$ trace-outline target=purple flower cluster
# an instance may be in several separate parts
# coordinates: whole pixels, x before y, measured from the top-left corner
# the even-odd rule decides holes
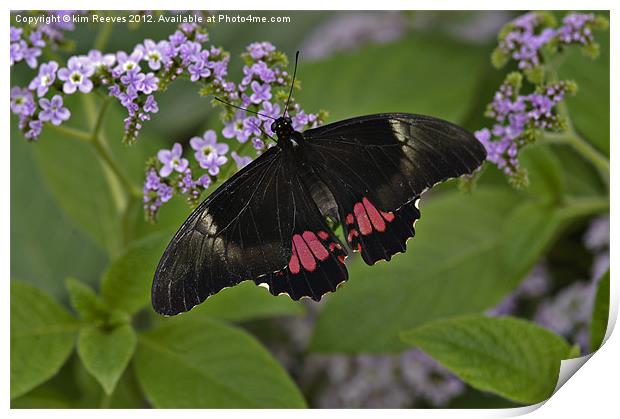
[[[183,149],[181,144],[175,143],[171,150],[159,150],[156,161],[149,165],[143,189],[143,199],[145,212],[148,219],[153,220],[162,204],[170,200],[176,193],[185,195],[190,203],[195,203],[199,197],[202,189],[207,189],[211,182],[209,174],[204,174],[195,179],[188,160],[183,157]],[[222,144],[217,144],[214,137],[213,150],[209,155],[221,150]],[[196,156],[208,147],[202,144],[201,150],[196,150]],[[209,131],[205,133],[205,137],[212,138],[207,134],[215,132]],[[155,167],[160,166],[158,171]],[[196,137],[192,140],[200,138]]]
[[[73,30],[73,25],[70,18],[69,22],[65,22],[65,16],[71,16],[78,12],[68,11],[50,11],[30,16],[36,23],[32,25],[24,25],[23,27],[15,26],[10,26],[10,66],[23,61],[31,68],[36,68],[38,64],[38,60],[42,53],[44,47],[56,48],[61,45],[64,39],[63,31],[69,30]]]
[[[562,44],[576,44],[589,45],[594,43],[594,39],[592,29],[596,22],[595,14],[573,13],[564,17],[562,21],[562,26],[557,31],[557,37]]]
[[[148,39],[136,46],[131,53],[120,52],[106,60],[101,60],[99,67],[102,71],[102,84],[108,85],[109,94],[118,99],[122,106],[126,108],[128,115],[125,121],[125,142],[131,143],[136,139],[143,122],[150,119],[150,114],[158,112],[158,105],[153,96],[154,92],[163,90],[170,82],[183,75],[189,77],[192,82],[215,83],[220,84],[227,73],[228,56],[219,49],[212,46],[208,48],[202,46],[209,38],[198,25],[182,24],[177,31],[164,40],[158,42]]]
[[[474,133],[478,140],[485,146],[487,153],[487,160],[496,165],[509,176],[515,176],[519,169],[518,155],[519,149],[533,139],[537,130],[555,131],[562,128],[563,122],[558,117],[555,109],[558,103],[563,100],[567,93],[574,93],[575,89],[574,83],[562,81],[541,86],[532,93],[525,95],[519,95],[522,79],[519,73],[511,73],[495,94],[494,99],[488,108],[486,115],[496,121],[491,129],[485,128]]]
[[[238,84],[226,79],[228,56],[218,49],[202,49],[198,42],[184,41],[179,46],[177,69],[187,69],[190,80],[204,82],[203,95],[214,94],[234,105],[246,108],[251,112],[226,108],[221,134],[228,142],[218,143],[216,131],[208,130],[200,137],[193,137],[189,141],[197,167],[194,172],[202,171],[196,182],[192,180],[191,162],[183,158],[181,144],[175,144],[172,150],[161,150],[149,166],[145,183],[145,208],[147,219],[154,220],[158,209],[165,201],[152,186],[165,184],[166,197],[170,186],[174,192],[187,197],[190,203],[194,203],[200,191],[195,185],[207,188],[215,177],[222,175],[221,168],[232,160],[238,169],[243,168],[253,160],[253,156],[261,153],[269,146],[274,145],[271,123],[282,114],[292,79],[281,67],[287,63],[286,57],[268,42],[253,43],[248,46],[244,57],[243,78]],[[292,99],[289,111],[295,129],[300,130],[316,126],[322,122],[322,114],[308,114]],[[251,144],[254,151],[251,155],[240,155],[246,144]],[[153,173],[158,174],[159,183],[152,183]],[[237,143],[236,147],[231,147],[230,143]],[[177,34],[170,38],[170,43],[175,38]],[[153,49],[155,44],[150,44],[149,48]]]
[[[539,66],[541,62],[540,49],[554,38],[555,34],[555,30],[549,27],[545,27],[545,23],[550,23],[551,19],[549,15],[538,12],[532,12],[521,16],[509,23],[503,31],[503,35],[500,39],[498,49],[502,52],[504,56],[512,58],[518,62],[518,66],[520,70],[530,69]]]
[[[560,26],[556,28],[556,22],[551,14],[543,12],[532,12],[521,16],[506,25],[500,33],[498,46],[492,55],[492,61],[497,67],[501,67],[511,59],[516,61],[519,69],[525,73],[533,82],[538,83],[542,81],[541,67],[542,63],[542,47],[548,47],[551,51],[557,46],[573,44],[577,44],[582,46],[593,55],[599,50],[593,36],[593,29],[603,29],[607,27],[607,20],[594,14],[574,13],[568,14],[564,17]]]
[[[177,31],[166,40],[155,42],[148,39],[135,47],[131,53],[121,51],[114,54],[105,54],[97,50],[91,50],[87,55],[77,55],[69,58],[65,67],[61,67],[57,62],[52,61],[39,65],[37,76],[29,83],[28,89],[43,98],[50,90],[63,95],[70,95],[77,92],[89,93],[99,86],[107,88],[108,94],[117,99],[127,111],[128,115],[125,119],[125,134],[124,141],[129,143],[134,142],[144,121],[150,120],[151,114],[159,112],[159,107],[153,93],[163,90],[173,80],[182,75],[189,77],[192,81],[209,82],[221,85],[227,72],[228,56],[216,47],[204,48],[202,44],[209,39],[198,25],[182,24]],[[40,134],[41,122],[36,117],[42,105],[24,96],[23,89],[19,89],[11,98],[13,112],[20,116],[20,125],[27,138],[34,139]],[[20,28],[11,28],[11,39],[24,31]],[[13,103],[23,103],[23,105],[13,106]],[[54,123],[60,119],[49,119]]]
[[[225,100],[233,104],[261,114],[257,116],[241,111],[230,113],[225,122],[225,127],[222,133],[225,138],[234,139],[241,143],[251,140],[254,149],[260,152],[265,149],[269,140],[268,136],[274,136],[270,126],[274,118],[281,117],[287,95],[287,91],[292,81],[287,71],[281,69],[286,63],[286,58],[271,44],[267,42],[257,42],[249,45],[244,56],[246,64],[243,68],[243,77],[239,85],[229,81],[224,83],[222,95]],[[293,127],[298,130],[318,125],[321,119],[319,114],[307,114],[293,100],[289,112],[293,122]]]

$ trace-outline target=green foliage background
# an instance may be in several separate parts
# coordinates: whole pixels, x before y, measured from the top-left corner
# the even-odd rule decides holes
[[[275,298],[249,282],[224,291],[190,313],[171,320],[157,317],[150,308],[150,289],[154,268],[170,236],[190,212],[180,200],[163,207],[157,225],[144,223],[140,198],[124,196],[115,178],[99,161],[92,147],[47,129],[36,145],[24,142],[11,119],[11,389],[12,407],[305,407],[307,402],[291,378],[255,337],[238,325],[247,320],[286,315],[303,315],[304,307],[284,297]],[[474,388],[504,397],[500,405],[537,403],[550,395],[555,385],[560,360],[570,357],[570,347],[560,336],[525,321],[510,318],[494,319],[479,316],[515,289],[534,265],[566,232],[608,209],[607,187],[595,170],[566,144],[540,144],[525,151],[521,160],[530,173],[531,187],[523,192],[511,189],[497,170],[486,167],[473,194],[459,193],[453,181],[424,196],[416,240],[410,241],[408,252],[387,263],[370,268],[355,260],[350,266],[350,281],[337,293],[330,295],[318,319],[309,351],[352,354],[397,352],[416,345],[454,372]],[[331,120],[369,113],[395,111],[431,114],[476,130],[486,123],[481,116],[503,74],[492,69],[488,57],[495,44],[476,45],[455,40],[439,28],[382,45],[367,46],[314,62],[301,59],[299,74],[303,89],[296,97],[306,110],[329,109]],[[145,160],[159,149],[220,124],[207,98],[200,98],[191,83],[179,81],[160,97],[160,113],[146,125],[135,146],[122,146],[122,111],[114,103],[104,119],[104,133],[112,153],[137,189],[141,185]],[[593,62],[574,52],[568,55],[560,76],[577,80],[580,94],[567,103],[577,131],[609,158],[609,42],[607,33],[600,33],[601,57]],[[233,71],[240,72],[238,54],[252,41],[267,39],[291,56],[306,35],[329,15],[322,12],[291,12],[295,25],[217,25],[209,29],[212,42],[229,50],[233,56]],[[115,26],[105,50],[128,50],[145,38],[162,39],[174,30],[173,25]],[[73,112],[71,123],[87,130],[93,125],[99,99],[77,95],[66,99]],[[598,292],[592,348],[600,346],[607,319],[608,288]],[[71,37],[77,41],[76,52],[88,51],[99,28],[82,26]],[[26,83],[34,74],[23,66],[12,72],[12,85]]]

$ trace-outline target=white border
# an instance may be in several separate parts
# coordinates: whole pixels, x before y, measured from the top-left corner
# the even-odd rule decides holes
[[[617,2],[592,0],[587,2],[570,0],[560,1],[491,1],[471,0],[467,2],[452,0],[439,2],[392,0],[372,1],[314,0],[310,2],[290,0],[230,0],[215,2],[183,1],[134,1],[129,5],[127,1],[109,0],[105,2],[87,1],[60,1],[25,0],[7,5],[23,9],[158,9],[283,10],[333,10],[442,9],[446,10],[543,9],[577,10],[582,9],[611,10],[611,115],[616,113],[620,96],[617,85],[619,32],[614,28]],[[539,409],[530,408],[494,410],[391,410],[380,413],[396,417],[470,417],[474,418],[515,416],[533,411],[531,415],[537,418],[608,417],[610,412],[618,411],[618,391],[620,340],[616,332],[559,391]],[[135,418],[136,414],[157,417],[179,416],[204,418],[205,415],[223,417],[236,417],[243,413],[250,414],[254,417],[284,418],[289,419],[291,415],[307,417],[319,414],[323,417],[374,417],[377,412],[373,410],[316,410],[302,411],[268,410],[250,412],[233,410],[219,411],[184,410],[112,411],[83,410],[79,411],[55,410],[39,411],[13,410],[10,414],[17,417],[81,417],[86,414],[97,418],[112,415]],[[0,254],[4,271],[4,286],[1,292],[3,314],[2,365],[2,379],[0,386],[4,412],[9,410],[10,363],[9,356],[9,334],[10,220],[8,196],[10,168],[7,163],[0,166],[0,177],[4,183],[0,222],[1,230],[4,237]],[[6,62],[0,68],[4,81],[4,110],[5,127],[10,127],[10,118],[8,94],[9,88],[9,66]],[[611,277],[611,324],[615,323],[618,312],[618,282]],[[618,161],[618,117],[611,121],[611,154],[614,161]],[[611,185],[618,185],[618,171],[612,164],[611,171]],[[9,138],[6,134],[2,144],[4,157],[9,155]],[[617,208],[618,193],[611,190],[611,208]],[[611,225],[612,237],[618,237],[618,226],[612,216]],[[3,33],[8,34],[8,10],[5,6]],[[9,56],[9,42],[4,42],[2,46],[5,61]],[[615,246],[611,246],[611,263],[620,256]]]

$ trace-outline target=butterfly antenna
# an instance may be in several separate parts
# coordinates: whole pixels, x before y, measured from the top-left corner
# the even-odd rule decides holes
[[[253,122],[255,121],[251,121],[255,128],[256,128],[264,135],[272,140],[277,143],[279,141],[264,131],[260,125],[257,125]]]
[[[296,54],[295,59],[294,72],[289,94],[283,116],[287,115],[288,111],[288,109],[292,93],[296,76],[297,67],[299,54],[301,52],[297,51]]]
[[[248,112],[274,120],[276,120],[277,119],[273,117],[268,115],[245,108],[229,103],[217,97],[214,97],[215,100],[220,102],[228,106],[242,110]]]

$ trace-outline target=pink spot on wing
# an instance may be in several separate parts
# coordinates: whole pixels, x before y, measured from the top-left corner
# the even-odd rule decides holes
[[[294,274],[298,274],[300,271],[300,265],[295,245],[293,239],[292,249],[292,253],[291,258],[289,262],[289,271]]]
[[[362,201],[368,215],[371,221],[373,226],[376,230],[380,232],[384,232],[386,227],[384,219],[381,216],[379,212],[376,208],[368,199],[364,197]]]
[[[351,229],[348,234],[348,242],[351,243],[353,238],[359,236],[359,234],[356,229]]]
[[[349,213],[346,217],[345,222],[350,225],[354,224],[354,221],[353,214]]]
[[[316,262],[314,257],[310,249],[306,244],[301,235],[297,234],[293,236],[293,242],[297,251],[298,256],[301,262],[302,267],[306,270],[312,272],[316,267]]]
[[[365,209],[363,203],[356,203],[354,206],[354,212],[361,234],[366,235],[370,234],[372,231],[372,226]]]
[[[385,212],[381,211],[381,214],[386,221],[389,222],[393,221],[395,219],[395,215],[391,212]]]
[[[325,231],[320,231],[319,230],[318,235],[322,240],[327,240],[329,238],[329,234]]]
[[[309,231],[305,231],[303,234],[303,238],[311,250],[315,257],[321,261],[323,261],[329,257],[329,253],[313,232]]]

